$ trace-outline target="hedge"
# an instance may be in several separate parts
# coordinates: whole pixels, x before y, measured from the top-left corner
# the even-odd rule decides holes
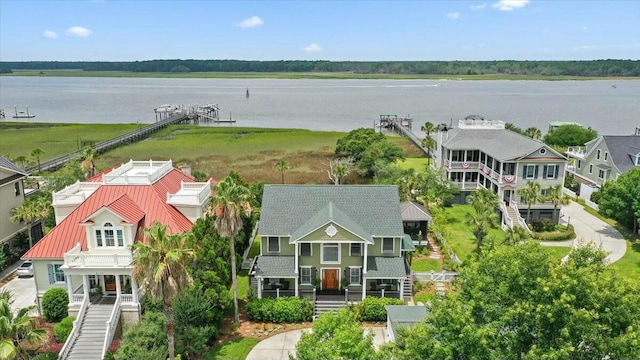
[[[56,323],[68,316],[68,310],[69,298],[66,290],[62,288],[52,288],[43,295],[42,306],[43,316],[46,322],[52,323]]]
[[[573,225],[569,224],[566,230],[562,231],[542,232],[533,232],[532,236],[535,239],[545,241],[557,241],[570,240],[575,238],[576,236]]]
[[[356,317],[359,321],[382,322],[387,321],[387,312],[384,305],[404,305],[404,301],[396,298],[388,298],[366,297],[363,301],[354,306],[354,310]]]
[[[71,332],[73,328],[73,323],[76,318],[68,316],[54,326],[54,335],[56,339],[59,343],[64,343],[67,339]]]
[[[287,323],[294,323],[307,322],[312,320],[313,312],[313,304],[310,300],[296,297],[283,297],[279,298],[252,298],[247,305],[247,315],[250,320],[260,322]]]

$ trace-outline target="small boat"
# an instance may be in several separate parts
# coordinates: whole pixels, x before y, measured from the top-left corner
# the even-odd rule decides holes
[[[36,116],[34,115],[30,115],[29,113],[28,106],[26,106],[26,112],[22,111],[18,112],[17,109],[17,107],[15,107],[15,115],[12,117],[15,118],[33,118]]]
[[[613,87],[614,89],[618,87],[616,85],[612,85],[612,89]]]
[[[247,87],[246,94],[246,95],[247,100],[250,96],[248,88]]]

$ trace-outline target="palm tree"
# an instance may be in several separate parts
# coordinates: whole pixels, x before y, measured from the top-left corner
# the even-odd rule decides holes
[[[11,217],[10,219],[12,222],[19,223],[24,221],[28,225],[28,229],[29,249],[33,246],[32,232],[31,230],[35,223],[40,217],[39,210],[37,206],[35,201],[24,201],[20,206],[12,209],[11,212]]]
[[[96,154],[95,150],[91,146],[87,146],[83,152],[82,157],[83,161],[81,163],[81,169],[85,172],[85,176],[88,178],[92,177],[96,174],[95,162],[94,162]]]
[[[475,210],[481,212],[485,210],[489,210],[496,211],[499,207],[499,200],[497,195],[491,189],[483,188],[476,191],[470,195],[467,200],[472,206]]]
[[[538,140],[542,138],[542,135],[541,130],[535,127],[529,127],[524,131],[524,135],[536,140]]]
[[[524,203],[527,204],[527,222],[531,223],[530,213],[532,205],[536,203],[545,200],[540,191],[542,186],[539,183],[531,181],[528,181],[526,187],[518,189],[517,191],[521,198]]]
[[[506,245],[515,245],[520,243],[530,238],[531,234],[522,227],[518,226],[514,226],[508,230],[503,242]]]
[[[228,238],[230,242],[232,281],[233,298],[234,308],[234,324],[239,325],[237,285],[236,284],[236,269],[235,238],[239,233],[243,227],[242,218],[243,213],[249,215],[251,212],[250,202],[251,193],[248,188],[236,182],[233,177],[228,176],[215,186],[215,196],[212,200],[211,205],[216,215],[215,226],[216,230],[220,236]]]
[[[143,293],[147,294],[153,299],[162,299],[166,321],[169,356],[171,360],[175,359],[175,354],[172,300],[193,282],[187,267],[196,253],[192,247],[195,243],[192,233],[166,234],[167,226],[154,222],[150,228],[144,229],[145,241],[136,242],[133,246],[135,257],[133,261],[133,277],[140,287]]]
[[[554,206],[554,215],[556,223],[559,221],[557,214],[557,209],[558,205],[567,205],[570,201],[570,197],[563,193],[563,184],[557,184],[559,185],[549,187],[548,190],[547,200],[551,202]]]
[[[284,173],[288,170],[290,169],[289,163],[285,160],[280,160],[276,162],[275,167],[277,170],[281,172],[282,178],[282,184],[284,184]]]
[[[40,156],[44,154],[45,152],[42,150],[38,148],[35,149],[31,151],[31,156],[36,158],[38,166],[38,172],[41,172],[41,169]]]
[[[429,122],[425,122],[424,125],[421,126],[421,131],[423,131],[428,137],[434,132],[438,129],[437,128],[433,123]]]
[[[482,244],[484,239],[488,233],[489,229],[497,226],[498,216],[494,209],[486,208],[480,210],[476,209],[472,215],[465,221],[466,225],[470,226],[474,235],[476,238],[476,251],[478,256],[480,256]]]
[[[25,164],[27,161],[27,157],[23,155],[21,155],[17,157],[16,156],[15,161],[20,163],[22,168],[24,169],[25,168]]]
[[[1,337],[0,344],[0,360],[27,359],[31,359],[31,355],[27,351],[21,344],[24,340],[30,345],[35,347],[43,343],[47,338],[45,330],[37,328],[37,319],[28,315],[37,307],[34,305],[19,309],[15,315],[11,308],[13,301],[11,292],[3,291],[0,294],[0,333]]]
[[[431,151],[436,145],[436,141],[429,135],[425,136],[421,141],[421,146],[427,150],[428,161],[430,162],[431,156]]]

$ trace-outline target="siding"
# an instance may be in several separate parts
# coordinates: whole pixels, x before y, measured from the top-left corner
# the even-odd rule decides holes
[[[274,253],[276,252],[268,252],[268,237],[261,237],[261,243],[262,255],[269,256],[283,256],[287,255],[291,256],[295,254],[295,247],[293,244],[289,244],[289,237],[280,237],[280,252]]]
[[[401,240],[400,238],[394,238],[394,253],[382,253],[382,238],[374,238],[375,243],[373,245],[369,245],[367,251],[368,251],[367,256],[400,256]]]
[[[0,187],[0,242],[8,241],[18,232],[23,230],[27,227],[27,223],[15,223],[10,220],[12,209],[20,206],[24,200],[24,190],[21,179],[19,182],[20,190],[20,195],[16,196],[15,193],[15,182],[8,183]],[[3,174],[0,178],[2,178],[6,172],[2,172]]]

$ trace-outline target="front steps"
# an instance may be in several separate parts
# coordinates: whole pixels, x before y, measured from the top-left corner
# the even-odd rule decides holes
[[[109,321],[114,305],[103,305],[91,304],[87,309],[83,321],[80,325],[79,334],[72,346],[66,359],[69,360],[100,360],[106,335],[106,323]]]
[[[320,301],[316,300],[314,306],[314,319],[323,314],[329,311],[337,312],[339,308],[340,308],[346,305],[346,301],[332,301],[324,300]]]

